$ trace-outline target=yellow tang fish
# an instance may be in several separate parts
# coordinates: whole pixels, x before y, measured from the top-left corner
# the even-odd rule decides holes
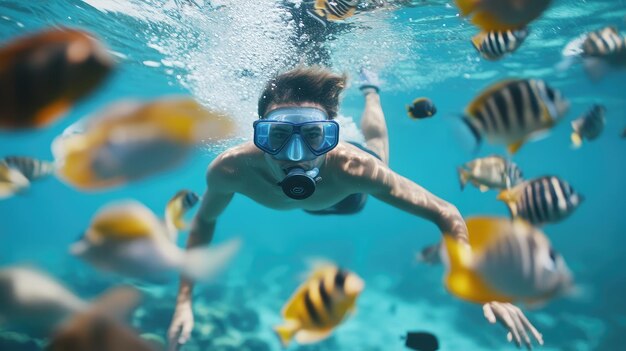
[[[542,14],[550,4],[551,0],[455,0],[463,16],[468,16],[473,14],[472,21],[475,25],[485,31],[518,29],[524,27]]]
[[[55,28],[38,32],[10,42],[0,49],[0,123],[0,128],[19,129],[45,126],[63,115],[76,101],[81,99],[97,88],[113,69],[114,61],[102,44],[90,34],[80,30],[65,28]]]
[[[297,342],[301,344],[315,343],[328,337],[337,326],[354,310],[356,300],[364,288],[364,282],[355,274],[331,265],[318,268],[298,289],[283,308],[282,313],[285,323],[274,328],[283,346],[287,347],[294,336]]]
[[[354,15],[358,4],[358,0],[316,0],[315,3],[314,8],[317,15],[329,21],[339,21],[344,20]]]
[[[480,304],[492,301],[509,302],[541,303],[571,291],[573,284],[572,276],[563,259],[551,246],[546,236],[527,222],[521,219],[511,220],[507,218],[483,217],[474,217],[466,221],[469,233],[469,247],[458,243],[451,235],[444,235],[443,260],[447,267],[444,281],[449,292],[462,299]]]
[[[491,143],[507,145],[510,154],[515,154],[525,142],[545,133],[553,127],[562,119],[569,108],[569,102],[563,97],[559,91],[549,87],[543,80],[529,79],[512,79],[502,81],[489,87],[473,100],[466,109],[464,120],[478,143],[482,140],[483,136]]]
[[[221,141],[233,136],[235,128],[235,121],[228,116],[207,109],[191,98],[181,97],[171,97],[148,102],[127,101],[118,103],[105,109],[97,115],[70,127],[65,133],[54,140],[52,147],[57,165],[57,175],[66,182],[81,189],[98,189],[116,186],[173,168],[184,160],[194,146],[204,141],[211,142]]]
[[[186,212],[195,206],[198,202],[200,198],[196,193],[188,190],[181,190],[174,195],[167,204],[165,214],[165,222],[170,233],[175,233],[179,230],[184,230],[187,226],[183,218]]]

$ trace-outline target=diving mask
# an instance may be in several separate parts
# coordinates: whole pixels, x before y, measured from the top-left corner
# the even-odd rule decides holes
[[[339,126],[337,122],[328,119],[328,115],[323,111],[317,108],[307,107],[290,107],[273,110],[263,118],[254,122],[254,144],[260,149],[270,155],[275,159],[285,161],[310,161],[330,151],[337,146],[339,139]]]

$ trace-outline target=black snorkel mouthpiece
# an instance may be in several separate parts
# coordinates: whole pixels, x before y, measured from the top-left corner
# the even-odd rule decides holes
[[[318,181],[322,179],[318,177],[319,171],[318,167],[305,172],[303,168],[295,167],[288,170],[288,174],[278,185],[282,187],[283,192],[292,199],[301,200],[308,198],[315,192],[317,180]]]

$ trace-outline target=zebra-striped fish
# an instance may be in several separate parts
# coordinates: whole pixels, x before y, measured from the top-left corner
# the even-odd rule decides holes
[[[324,18],[329,21],[339,21],[344,20],[352,16],[355,12],[358,4],[358,0],[316,0],[314,7],[315,13],[320,17]]]
[[[283,308],[282,313],[285,323],[274,328],[283,346],[287,347],[294,337],[299,344],[308,344],[317,342],[327,338],[338,325],[354,310],[356,300],[365,286],[363,280],[355,274],[332,265],[317,268],[313,273],[298,289]]]
[[[528,31],[526,27],[521,29],[502,31],[497,31],[481,32],[472,38],[472,43],[475,49],[480,53],[482,57],[488,60],[497,60],[503,57],[505,54],[512,53],[518,49],[524,41],[528,35]]]
[[[183,218],[186,212],[195,206],[199,200],[199,196],[194,192],[187,190],[181,190],[174,195],[169,201],[166,206],[165,217],[165,221],[169,231],[184,230],[187,226]]]
[[[502,81],[491,86],[484,91],[470,103],[465,112],[464,121],[470,129],[478,145],[484,136],[490,143],[507,145],[510,154],[514,154],[527,141],[538,135],[546,132],[558,123],[569,109],[569,102],[563,97],[559,91],[551,88],[544,81],[535,79],[514,79]]]
[[[95,90],[111,72],[114,65],[112,57],[100,42],[87,32],[65,28],[55,28],[46,30],[14,40],[0,49],[0,122],[0,128],[20,129],[46,126],[63,115],[73,104]]]
[[[596,104],[584,115],[571,122],[573,132],[571,135],[572,144],[577,148],[582,145],[583,139],[590,140],[596,139],[602,132],[606,123],[605,116],[606,110],[604,106]]]
[[[626,53],[626,45],[625,38],[621,36],[615,27],[606,27],[602,29],[588,33],[582,45],[582,50],[583,56],[592,57],[607,57]]]
[[[486,303],[491,301],[510,302],[522,302],[532,304],[543,303],[553,298],[573,292],[575,288],[572,275],[562,256],[553,249],[547,237],[538,229],[522,219],[511,220],[507,218],[487,217],[473,217],[466,220],[469,236],[469,246],[462,245],[450,235],[444,235],[443,254],[447,256],[441,259],[448,268],[444,281],[448,290],[454,295],[462,299],[477,303]]]
[[[463,190],[466,184],[470,182],[474,185],[479,188],[481,192],[485,192],[491,189],[505,189],[518,184],[523,181],[522,172],[516,164],[507,160],[501,156],[494,155],[477,159],[470,161],[458,168],[459,177],[461,185],[461,190]]]
[[[498,199],[506,203],[510,211],[512,217],[519,217],[524,219],[535,225],[542,225],[548,223],[555,223],[560,221],[571,215],[582,202],[585,198],[576,192],[568,183],[555,176],[545,176],[524,182],[511,189],[504,190],[498,195]]]
[[[54,167],[53,163],[37,160],[32,158],[15,156],[9,156],[0,160],[0,199],[10,197],[29,188],[32,181],[36,180],[54,173]]]

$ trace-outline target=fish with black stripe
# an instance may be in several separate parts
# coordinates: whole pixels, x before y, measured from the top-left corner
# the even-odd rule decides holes
[[[573,132],[571,135],[571,139],[574,147],[578,148],[582,145],[583,139],[590,140],[594,140],[601,134],[604,129],[606,122],[605,116],[606,108],[601,105],[595,104],[586,114],[571,122]]]
[[[283,346],[287,347],[293,338],[300,344],[308,344],[317,342],[329,337],[333,330],[350,314],[354,312],[356,300],[364,288],[364,282],[360,277],[353,273],[332,265],[327,265],[316,269],[313,273],[298,289],[283,308],[282,313],[285,323],[274,328]]]
[[[481,32],[472,38],[472,43],[475,49],[480,53],[482,57],[488,60],[498,60],[507,54],[512,53],[518,49],[529,34],[527,28],[522,28],[514,30]]]
[[[572,214],[584,200],[584,197],[575,191],[570,184],[555,176],[545,176],[524,182],[508,190],[504,190],[498,195],[498,199],[505,202],[509,209],[512,217],[519,217],[524,219],[535,225],[540,225],[559,222]]]
[[[54,173],[55,168],[53,163],[28,157],[14,156],[8,156],[0,160],[0,198],[6,198],[30,188],[31,182],[50,175]]]
[[[465,112],[464,121],[470,129],[478,145],[484,137],[490,143],[507,145],[510,154],[515,154],[524,143],[548,131],[561,120],[569,108],[569,102],[563,97],[559,91],[548,86],[544,81],[536,79],[511,79],[494,84],[485,90],[469,104]]]
[[[77,101],[85,97],[97,88],[113,70],[114,60],[103,45],[89,33],[80,30],[65,28],[55,28],[28,35],[10,42],[0,49],[0,123],[0,128],[17,129],[44,127],[61,117]]]
[[[481,192],[485,192],[491,189],[505,189],[511,186],[515,186],[523,181],[523,176],[519,167],[514,163],[498,155],[492,155],[487,157],[475,159],[465,164],[458,168],[459,177],[462,191],[468,182],[476,186]]]
[[[322,18],[329,21],[341,21],[353,16],[356,11],[358,4],[358,0],[316,0],[314,6],[314,10],[317,15]]]

